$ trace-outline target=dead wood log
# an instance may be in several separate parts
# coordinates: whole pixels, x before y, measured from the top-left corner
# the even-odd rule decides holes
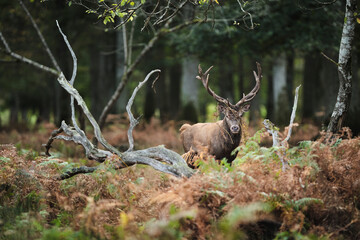
[[[188,167],[184,159],[177,153],[162,146],[153,147],[141,150],[133,151],[134,143],[132,136],[132,131],[138,122],[132,115],[130,110],[137,91],[147,82],[154,73],[159,73],[161,70],[154,70],[148,74],[135,90],[127,105],[127,110],[131,119],[128,135],[130,147],[127,151],[123,153],[108,143],[102,135],[100,128],[98,124],[90,112],[81,96],[73,86],[76,77],[77,61],[75,54],[70,45],[65,35],[62,31],[58,23],[56,24],[66,43],[73,59],[73,74],[69,83],[61,71],[47,44],[35,22],[27,10],[25,5],[20,1],[24,10],[29,17],[41,40],[47,53],[51,59],[55,69],[41,64],[13,52],[4,37],[0,31],[0,38],[5,48],[1,50],[13,58],[20,61],[31,65],[43,71],[45,71],[57,76],[57,80],[62,87],[68,92],[71,97],[71,118],[73,126],[70,126],[63,121],[59,129],[53,131],[48,141],[44,146],[46,155],[50,156],[50,149],[54,140],[58,140],[71,141],[80,145],[85,149],[85,153],[88,159],[97,161],[103,163],[107,158],[116,159],[112,162],[115,169],[119,169],[131,166],[135,164],[143,164],[148,165],[159,171],[173,175],[177,177],[190,177],[195,171]],[[88,139],[84,131],[79,128],[76,121],[75,114],[74,99],[93,127],[95,137],[106,150],[99,149]],[[95,171],[98,167],[92,167],[83,166],[69,170],[55,178],[61,180],[66,179],[81,173],[89,173]]]
[[[184,159],[177,153],[162,146],[154,147],[142,150],[133,151],[134,143],[132,132],[137,123],[131,112],[131,107],[137,92],[150,78],[155,73],[159,73],[161,70],[152,70],[146,77],[135,89],[128,103],[126,108],[130,118],[130,125],[128,135],[130,148],[124,153],[122,153],[114,147],[108,143],[102,135],[100,128],[87,107],[84,101],[78,92],[73,86],[74,76],[69,84],[62,72],[57,79],[60,84],[70,95],[72,99],[71,103],[72,117],[74,127],[69,127],[63,120],[61,127],[50,137],[48,142],[45,146],[47,150],[47,154],[50,154],[49,150],[54,139],[60,139],[74,142],[81,145],[85,150],[87,158],[102,162],[108,157],[116,156],[118,160],[114,167],[118,169],[127,167],[136,164],[143,164],[151,166],[155,169],[179,177],[190,177],[194,171],[188,167]],[[74,103],[73,99],[75,99],[83,112],[90,122],[93,127],[96,139],[101,143],[106,150],[97,149],[86,136],[84,132],[77,126],[75,118]],[[82,167],[75,168],[56,178],[62,180],[80,173],[88,173],[96,170],[96,168],[86,168]],[[73,56],[74,68],[76,67],[76,57],[66,37],[61,31],[59,24],[58,26],[59,30],[62,34],[72,56]],[[66,135],[59,135],[56,133],[63,133]]]

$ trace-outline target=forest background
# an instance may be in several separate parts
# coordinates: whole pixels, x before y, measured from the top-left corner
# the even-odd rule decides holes
[[[345,16],[345,2],[309,0],[297,1],[282,0],[230,1],[210,0],[190,1],[122,0],[113,5],[111,1],[96,0],[48,1],[0,1],[0,239],[258,239],[360,239],[360,179],[360,139],[352,136],[349,128],[342,128],[338,134],[324,133],[335,104],[339,87],[338,62],[339,49],[343,26],[350,22]],[[196,79],[198,63],[205,69],[214,64],[210,74],[210,86],[218,94],[234,103],[255,86],[253,73],[257,61],[263,66],[261,88],[244,119],[242,139],[236,158],[231,165],[225,160],[218,162],[204,154],[195,159],[198,169],[190,169],[178,153],[182,153],[178,130],[183,122],[216,121],[216,103]],[[359,53],[359,17],[355,11],[352,18],[356,23],[352,52],[352,89],[350,110],[343,126],[349,126],[356,136],[360,130],[357,118],[360,112]],[[94,133],[82,113],[91,121],[83,104],[76,112],[77,121],[70,119],[70,97],[59,84],[65,82],[61,70],[69,80],[77,61],[76,87],[98,122],[108,144],[97,133],[97,125],[92,123]],[[137,117],[142,116],[140,123],[134,130],[135,148],[127,131],[130,117],[132,130],[134,120],[124,112],[131,92],[154,69],[161,69],[160,79],[148,82],[138,93],[131,109]],[[292,131],[281,126],[288,125],[294,97],[294,88],[301,84],[298,109],[291,140],[283,137]],[[67,37],[77,57],[71,56],[55,21],[56,19]],[[261,124],[266,117],[281,128],[272,128],[273,139]],[[46,71],[24,63],[24,57],[53,68]],[[69,142],[53,141],[56,136],[61,140],[82,141],[84,149]],[[89,139],[95,135],[103,147],[96,149]],[[279,138],[274,137],[274,130],[279,130]],[[72,85],[67,83],[62,86],[68,90]],[[68,127],[65,122],[74,124],[74,128]]]
[[[344,22],[344,1],[339,1],[329,4],[312,1],[247,1],[245,14],[236,1],[228,2],[223,1],[218,4],[184,8],[173,22],[183,22],[187,19],[208,19],[162,36],[142,58],[132,74],[115,107],[111,109],[111,113],[123,113],[130,91],[152,69],[159,68],[162,72],[159,80],[156,84],[156,95],[149,84],[145,91],[139,93],[134,105],[134,111],[148,122],[154,115],[164,123],[170,120],[205,121],[214,121],[215,103],[195,78],[198,63],[205,68],[214,64],[210,79],[210,85],[217,93],[233,102],[237,101],[254,86],[252,71],[256,69],[255,62],[261,62],[263,69],[263,78],[260,92],[253,102],[249,117],[251,124],[256,125],[265,117],[280,125],[287,124],[291,109],[295,87],[302,84],[297,121],[316,124],[319,128],[326,126],[335,104],[339,83],[336,65],[325,57],[326,56],[337,62],[342,26]],[[97,120],[121,80],[125,67],[129,62],[124,62],[124,54],[134,60],[155,35],[157,26],[146,25],[146,18],[140,15],[135,17],[127,24],[115,29],[120,19],[104,19],[73,2],[57,1],[31,1],[26,3],[66,76],[70,76],[72,69],[72,59],[54,21],[58,20],[73,47],[78,59],[78,77],[75,85],[91,109],[93,115]],[[57,125],[70,117],[69,98],[52,76],[14,60],[3,54],[1,58],[0,95],[0,128],[32,128],[36,123],[50,121]],[[5,1],[1,3],[0,27],[13,51],[43,63],[48,62],[47,56],[30,22],[16,1]],[[359,56],[359,32],[357,28],[352,55],[353,87],[350,111],[345,126],[349,126],[356,135],[360,130],[357,120],[359,113],[360,91],[358,62]]]

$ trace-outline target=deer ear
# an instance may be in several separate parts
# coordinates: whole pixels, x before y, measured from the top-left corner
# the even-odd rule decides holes
[[[250,107],[250,104],[248,104],[242,107],[242,111],[245,112],[249,111]]]
[[[249,111],[250,107],[250,104],[248,104],[244,106],[240,109],[239,114],[240,118],[245,112]]]

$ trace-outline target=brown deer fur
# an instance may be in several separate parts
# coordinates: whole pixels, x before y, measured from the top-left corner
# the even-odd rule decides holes
[[[261,72],[260,64],[257,63],[258,74],[254,73],[256,81],[256,85],[252,91],[241,99],[237,104],[233,105],[228,101],[217,95],[208,87],[209,72],[212,67],[211,67],[203,74],[199,64],[199,75],[197,78],[202,81],[209,94],[213,96],[218,103],[218,110],[224,114],[224,119],[215,123],[198,123],[193,125],[187,124],[182,125],[180,129],[180,136],[185,152],[192,150],[199,154],[199,153],[204,152],[207,154],[212,155],[218,160],[225,158],[230,162],[231,162],[235,159],[236,155],[231,155],[234,149],[240,144],[242,131],[241,130],[242,120],[241,118],[244,113],[250,109],[250,102],[255,96],[259,90],[260,86]]]

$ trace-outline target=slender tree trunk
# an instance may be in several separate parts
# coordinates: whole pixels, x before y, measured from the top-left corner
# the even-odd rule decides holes
[[[179,91],[181,84],[181,65],[179,64],[175,64],[170,67],[170,68],[168,76],[169,78],[169,89],[170,99],[169,97],[170,108],[169,110],[170,118],[173,119],[177,118],[180,110],[180,102],[181,104],[180,97],[180,91]]]
[[[182,119],[187,120],[194,122],[197,122],[198,102],[198,91],[199,81],[195,78],[198,74],[197,68],[199,61],[193,56],[189,56],[182,60],[182,74],[181,83],[182,81],[181,90],[181,95],[183,110]]]
[[[279,125],[288,124],[288,117],[290,114],[290,104],[288,101],[286,86],[286,82],[287,82],[286,78],[287,76],[286,72],[287,68],[286,65],[287,63],[285,54],[281,54],[275,58],[272,71],[273,75],[273,82],[274,110],[275,116],[274,114],[275,122]]]
[[[336,133],[343,127],[344,121],[348,112],[350,104],[352,85],[351,58],[351,52],[355,29],[356,20],[354,16],[356,12],[356,0],[346,0],[345,19],[343,27],[342,36],[340,45],[338,65],[339,89],[336,102],[327,130],[329,132]]]
[[[128,51],[127,47],[127,42],[126,25],[123,25],[121,28],[116,31],[116,81],[116,85],[120,84],[122,78],[125,72],[126,67],[127,59],[125,59],[129,57],[127,51]],[[127,88],[124,88],[124,89],[117,102],[117,110],[121,113],[126,111],[126,104],[128,100]]]
[[[116,69],[115,63],[116,59],[116,55],[112,52],[116,45],[115,40],[115,33],[104,33],[102,32],[98,34],[104,35],[97,41],[95,46],[90,46],[91,50],[90,74],[92,89],[92,101],[91,109],[93,114],[95,118],[98,118],[107,102],[107,101],[111,96],[116,86]],[[110,111],[114,112],[115,108]],[[94,36],[98,36],[97,34]]]

